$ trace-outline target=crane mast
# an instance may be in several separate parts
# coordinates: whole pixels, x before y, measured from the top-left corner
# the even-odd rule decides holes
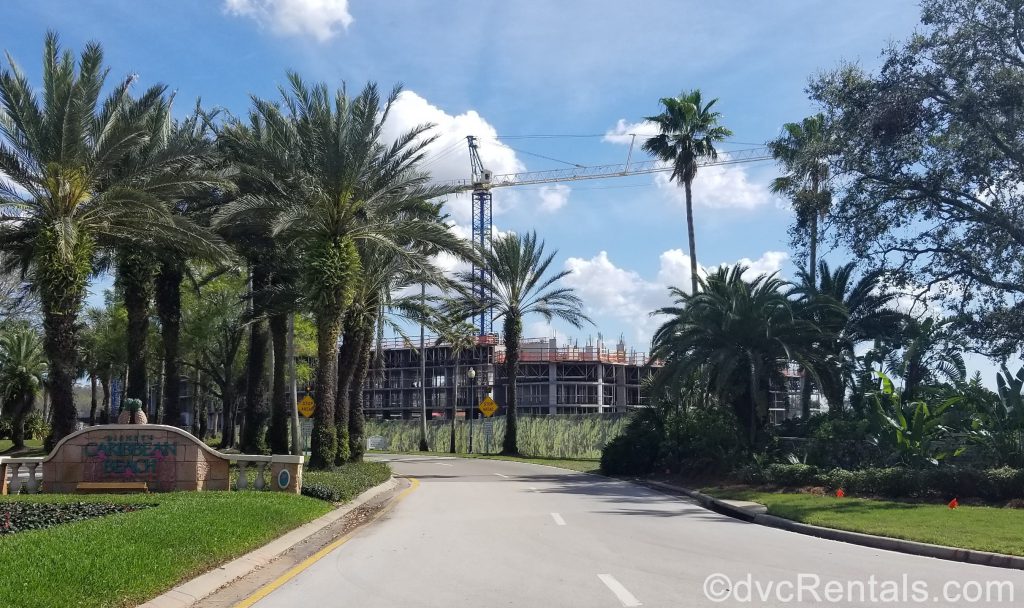
[[[471,166],[472,210],[472,239],[474,244],[481,252],[491,250],[492,215],[491,172],[484,168],[479,155],[475,136],[467,136]],[[472,267],[473,281],[473,295],[481,302],[489,296],[490,272],[486,265],[474,263]],[[477,315],[473,322],[480,336],[491,334],[493,330],[493,310],[489,307]]]

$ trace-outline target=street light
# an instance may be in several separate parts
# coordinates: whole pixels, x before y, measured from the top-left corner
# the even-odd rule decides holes
[[[473,419],[475,415],[476,392],[475,391],[476,384],[475,382],[476,374],[474,366],[469,368],[467,375],[471,385],[471,395],[468,414],[469,416],[469,430],[468,453],[473,453]]]

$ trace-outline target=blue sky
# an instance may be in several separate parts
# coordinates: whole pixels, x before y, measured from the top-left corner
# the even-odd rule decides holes
[[[627,147],[604,134],[643,132],[642,116],[658,113],[658,98],[700,87],[706,96],[719,98],[723,121],[736,134],[723,150],[749,148],[775,136],[784,122],[798,120],[815,110],[803,93],[809,76],[850,59],[872,68],[889,40],[905,38],[918,23],[917,5],[893,0],[736,2],[562,0],[557,2],[302,0],[114,0],[94,2],[39,0],[4,4],[0,44],[36,80],[44,31],[58,30],[65,45],[76,50],[89,39],[103,43],[114,76],[137,72],[142,86],[161,81],[175,90],[182,113],[197,99],[239,114],[246,112],[249,94],[274,97],[287,69],[295,69],[307,78],[357,88],[371,78],[386,88],[401,81],[407,90],[396,109],[394,131],[428,120],[439,123],[438,157],[429,165],[441,180],[466,177],[469,165],[462,138],[477,134],[485,163],[497,173],[519,169],[539,170],[566,166],[526,152],[585,165],[625,161]],[[558,253],[557,264],[573,271],[568,281],[581,292],[598,327],[575,331],[528,322],[527,332],[539,337],[555,331],[583,341],[601,331],[609,341],[623,335],[629,345],[643,351],[656,322],[646,313],[665,302],[665,286],[688,284],[684,213],[677,187],[651,175],[553,186],[495,190],[495,226],[502,231],[536,230]],[[779,270],[789,278],[794,274],[786,233],[791,212],[765,188],[777,170],[771,162],[701,170],[695,184],[698,260],[706,266],[747,260],[760,270]],[[462,227],[468,227],[468,197],[451,200],[451,214]],[[567,134],[587,137],[499,139],[503,136]]]

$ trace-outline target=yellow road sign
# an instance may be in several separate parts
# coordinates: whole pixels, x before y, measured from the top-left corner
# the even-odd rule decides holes
[[[311,417],[313,415],[315,408],[315,402],[311,396],[307,395],[298,403],[298,410],[301,415],[307,418]]]
[[[489,417],[493,415],[497,410],[498,406],[494,400],[489,396],[485,396],[479,405],[478,408],[483,414],[485,417]]]

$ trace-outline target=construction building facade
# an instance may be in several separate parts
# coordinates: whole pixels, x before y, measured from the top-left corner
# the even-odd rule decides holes
[[[370,418],[420,418],[423,394],[426,393],[426,414],[428,418],[447,418],[453,415],[463,418],[467,410],[489,393],[499,406],[498,415],[502,415],[508,399],[508,382],[503,373],[506,350],[500,339],[493,334],[478,337],[475,345],[456,355],[450,345],[431,339],[425,340],[422,363],[417,342],[401,339],[389,340],[381,345],[380,356],[371,358],[364,396],[364,412]],[[606,349],[601,339],[586,346],[558,346],[556,338],[524,339],[520,345],[519,375],[516,383],[518,412],[533,415],[621,412],[646,403],[641,384],[654,367],[645,354],[627,350],[621,339],[614,349]],[[421,375],[421,365],[425,363],[426,373]]]

